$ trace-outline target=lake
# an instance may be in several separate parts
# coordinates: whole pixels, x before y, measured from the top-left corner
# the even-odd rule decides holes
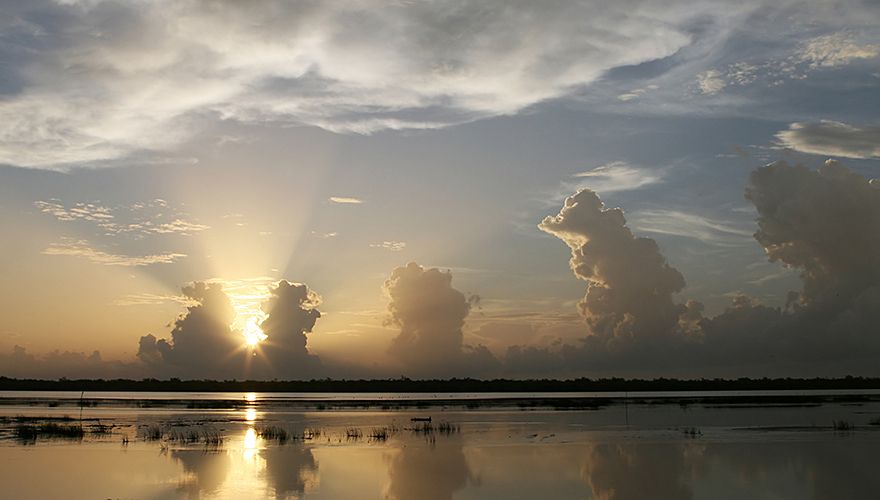
[[[880,394],[876,391],[817,391],[594,394],[366,394],[196,393],[50,393],[0,392],[0,497],[17,499],[178,498],[536,499],[755,498],[830,499],[875,497],[880,488],[876,467],[880,443]]]

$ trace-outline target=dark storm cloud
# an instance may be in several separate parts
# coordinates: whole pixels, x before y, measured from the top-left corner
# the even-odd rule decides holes
[[[471,375],[492,370],[498,362],[485,346],[469,346],[464,344],[463,326],[473,304],[477,299],[474,295],[469,298],[452,286],[452,274],[434,268],[426,269],[411,261],[407,266],[395,268],[383,287],[390,300],[389,306],[390,323],[400,327],[400,334],[392,340],[389,353],[398,360],[408,374],[423,376],[444,376]]]
[[[787,130],[781,131],[775,135],[782,145],[801,152],[826,156],[834,156],[861,159],[880,157],[880,126],[857,126],[834,121],[822,121],[814,123],[792,123]]]

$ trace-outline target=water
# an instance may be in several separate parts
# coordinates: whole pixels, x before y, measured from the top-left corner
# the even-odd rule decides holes
[[[880,488],[880,476],[875,471],[880,444],[880,426],[871,423],[880,416],[880,399],[876,396],[827,401],[781,399],[769,405],[731,394],[703,393],[714,399],[681,404],[679,393],[671,399],[647,399],[647,395],[634,395],[626,401],[559,411],[540,401],[557,399],[562,395],[440,395],[374,395],[372,400],[343,395],[217,394],[118,393],[90,394],[80,422],[79,393],[48,394],[0,393],[0,498],[142,498],[509,499],[564,498],[638,499],[649,498],[778,498],[809,499],[872,498]],[[22,426],[47,424],[84,428],[84,437],[17,436]],[[834,420],[853,424],[852,430],[833,430]],[[287,441],[266,434],[266,430],[287,432]],[[533,400],[529,406],[510,405],[509,400]],[[109,434],[89,432],[112,424]],[[408,404],[387,408],[389,402],[404,399]],[[430,424],[410,420],[431,416]]]

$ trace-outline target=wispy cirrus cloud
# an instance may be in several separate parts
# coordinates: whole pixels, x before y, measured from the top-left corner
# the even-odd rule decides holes
[[[361,204],[364,202],[361,199],[352,197],[339,197],[335,196],[329,198],[329,202],[330,201],[337,204]]]
[[[43,213],[51,215],[60,221],[68,222],[77,221],[87,221],[94,224],[106,235],[134,234],[141,236],[156,234],[176,234],[186,236],[209,229],[210,226],[187,220],[185,214],[171,208],[165,200],[157,199],[146,202],[139,202],[120,207],[108,207],[95,202],[79,202],[68,207],[59,200],[53,199],[46,201],[37,201],[33,204]]]
[[[621,161],[614,161],[586,171],[574,174],[575,182],[568,182],[566,188],[570,191],[574,188],[587,188],[600,193],[635,190],[643,187],[661,182],[667,172],[662,168],[647,168]]]
[[[676,210],[660,209],[654,210],[641,210],[629,214],[631,224],[635,230],[642,232],[678,236],[698,240],[704,243],[718,246],[745,245],[753,244],[753,231],[729,221],[720,220],[698,214]]]
[[[834,121],[821,121],[814,123],[792,123],[787,130],[780,131],[775,135],[781,145],[805,153],[827,156],[835,156],[860,159],[875,158],[880,158],[880,126],[856,126]]]
[[[406,247],[406,243],[402,241],[381,241],[383,242],[373,243],[369,245],[372,248],[381,248],[387,250],[396,252],[401,251]]]
[[[45,255],[72,256],[86,259],[93,263],[112,266],[137,267],[158,264],[169,264],[187,256],[186,254],[178,253],[166,253],[141,256],[132,256],[106,252],[92,247],[88,241],[69,238],[65,238],[60,242],[51,244],[41,253]]]

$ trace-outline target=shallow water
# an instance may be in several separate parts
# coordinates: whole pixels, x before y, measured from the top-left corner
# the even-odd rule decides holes
[[[237,402],[224,408],[188,408],[184,405],[148,407],[97,404],[81,408],[51,399],[29,399],[18,395],[0,406],[0,498],[297,498],[494,499],[577,498],[628,499],[659,498],[822,498],[872,498],[880,488],[880,475],[875,472],[880,443],[880,426],[870,424],[880,416],[880,402],[873,400],[843,403],[754,405],[737,403],[736,397],[725,403],[666,404],[656,400],[605,405],[589,409],[556,411],[538,406],[524,409],[495,406],[473,410],[446,406],[384,410],[379,408],[307,410],[256,395],[232,395],[223,399]],[[83,437],[18,436],[22,426],[42,423],[84,427]],[[134,394],[130,400],[167,399],[166,395]],[[261,435],[268,429],[287,432],[287,440]],[[833,430],[832,421],[852,423],[853,430]],[[100,425],[113,426],[109,433],[94,434]],[[410,419],[432,417],[430,427]]]

